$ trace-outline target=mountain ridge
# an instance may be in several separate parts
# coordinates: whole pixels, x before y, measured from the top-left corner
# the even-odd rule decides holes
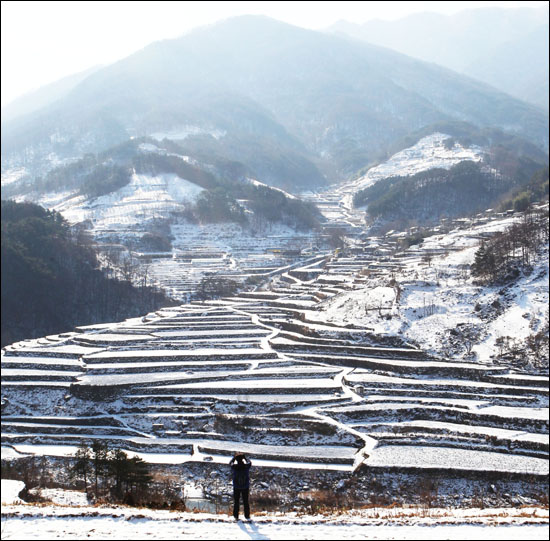
[[[395,140],[434,122],[454,119],[499,127],[527,138],[545,148],[548,141],[548,118],[539,109],[510,97],[472,79],[384,48],[293,26],[265,17],[243,16],[198,29],[176,39],[159,41],[85,78],[62,100],[30,117],[3,124],[2,137],[3,164],[32,165],[52,152],[63,158],[98,151],[129,138],[187,125],[220,129],[227,133],[218,139],[194,135],[186,137],[186,143],[248,165],[260,179],[288,188],[317,186],[349,175],[370,163]]]
[[[493,7],[462,11],[452,15],[446,15],[430,12],[416,13],[393,21],[371,20],[362,24],[341,20],[329,27],[327,31],[350,36],[360,40],[386,47],[425,61],[433,62],[462,74],[471,76],[513,96],[530,102],[547,111],[548,107],[548,37],[548,10],[529,8],[504,9]],[[533,79],[538,87],[535,92],[527,85],[522,85],[522,81]]]

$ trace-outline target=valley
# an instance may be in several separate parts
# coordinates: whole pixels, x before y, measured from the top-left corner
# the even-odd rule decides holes
[[[2,458],[7,461],[27,456],[68,457],[82,441],[101,440],[167,470],[179,472],[198,482],[208,471],[220,477],[234,451],[247,452],[257,468],[256,479],[283,488],[286,471],[300,479],[295,491],[353,485],[367,502],[386,494],[404,501],[414,497],[426,475],[438,479],[438,502],[466,505],[490,485],[496,503],[515,497],[530,503],[543,501],[548,477],[548,350],[537,351],[521,360],[504,355],[497,339],[507,335],[524,340],[548,326],[548,250],[541,252],[531,271],[504,288],[476,284],[468,271],[480,242],[522,219],[521,213],[488,211],[477,217],[443,221],[425,232],[424,241],[410,245],[402,243],[416,231],[369,232],[362,209],[354,208],[349,195],[378,173],[383,176],[471,159],[481,151],[446,153],[439,133],[394,157],[353,183],[302,195],[316,204],[325,218],[320,231],[298,232],[282,225],[264,224],[253,231],[234,224],[171,223],[172,250],[164,252],[132,251],[119,242],[143,233],[143,223],[179,203],[181,194],[169,193],[170,181],[140,177],[114,194],[95,199],[95,208],[83,200],[52,204],[76,221],[90,220],[89,234],[107,250],[118,243],[118,250],[134,257],[154,283],[184,303],[120,322],[83,326],[58,334],[12,344],[2,349]],[[236,280],[240,290],[214,298],[199,300],[191,296],[205,276]],[[508,300],[497,310],[491,308],[496,298]],[[330,245],[331,238],[341,242],[338,248]],[[538,210],[548,213],[548,203]]]

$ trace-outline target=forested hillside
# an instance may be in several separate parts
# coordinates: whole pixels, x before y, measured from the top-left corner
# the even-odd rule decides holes
[[[130,282],[107,278],[99,268],[97,257],[93,249],[81,234],[72,232],[61,215],[33,204],[2,201],[1,210],[1,346],[20,340],[55,333],[71,331],[75,326],[127,318],[140,315],[163,306],[176,303],[145,283],[137,289]]]
[[[506,207],[515,207],[520,211],[522,203],[516,201],[522,198],[528,201],[548,197],[548,184],[540,180],[547,169],[539,171],[537,163],[527,160],[521,160],[513,174],[506,175],[479,163],[467,161],[456,164],[448,170],[438,168],[424,171],[412,176],[397,176],[384,179],[357,193],[354,198],[354,205],[359,206],[367,205],[367,213],[371,219],[398,220],[407,222],[434,223],[444,217],[452,218],[479,212],[500,204]]]
[[[283,192],[260,183],[254,184],[248,177],[251,173],[244,164],[219,157],[210,157],[207,162],[201,160],[202,155],[188,154],[188,150],[169,140],[158,142],[150,138],[141,138],[136,140],[130,140],[98,154],[89,153],[77,161],[54,168],[42,177],[28,178],[3,186],[3,196],[11,198],[26,194],[33,201],[40,201],[40,197],[49,192],[72,191],[74,196],[84,196],[91,205],[96,198],[113,193],[129,184],[134,174],[156,177],[168,174],[176,175],[180,184],[191,183],[204,190],[196,201],[187,201],[183,215],[188,220],[197,224],[231,222],[247,225],[253,212],[256,222],[283,223],[299,230],[308,230],[318,226],[321,216],[314,204],[290,197]]]

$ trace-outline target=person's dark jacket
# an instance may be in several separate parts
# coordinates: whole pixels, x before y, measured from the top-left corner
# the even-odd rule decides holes
[[[233,482],[233,488],[235,489],[242,490],[249,489],[249,485],[250,481],[249,476],[249,471],[251,466],[251,462],[248,458],[244,457],[244,462],[238,461],[235,457],[229,462],[232,468]]]

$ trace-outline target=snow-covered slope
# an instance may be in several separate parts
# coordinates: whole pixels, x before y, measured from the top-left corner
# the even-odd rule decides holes
[[[252,453],[260,467],[353,470],[363,463],[370,467],[445,467],[456,471],[547,473],[548,416],[545,375],[512,370],[472,346],[491,348],[490,327],[503,328],[488,309],[475,310],[476,301],[490,307],[501,292],[473,284],[465,268],[482,234],[502,228],[517,218],[512,217],[430,238],[424,249],[402,253],[392,259],[365,251],[356,255],[319,259],[287,270],[261,290],[242,292],[234,296],[162,310],[125,322],[78,328],[76,332],[6,346],[2,356],[3,395],[7,400],[2,421],[5,441],[15,453],[33,453],[62,456],[73,453],[79,437],[107,437],[151,462],[173,463],[202,462],[207,456],[212,464],[225,463],[236,448]],[[547,301],[547,254],[541,253],[538,269],[517,286],[533,332],[544,325],[544,305]],[[81,423],[80,417],[98,397],[102,415],[96,415],[95,426]],[[478,340],[468,349],[460,332],[476,328]],[[243,432],[234,423],[240,416],[244,405],[248,423],[254,423]],[[61,425],[56,420],[61,403],[69,415]],[[201,421],[184,409],[190,406],[201,412]],[[26,418],[29,399],[33,404],[33,419]],[[390,241],[381,239],[379,249],[389,250]],[[407,347],[403,339],[422,347]],[[420,421],[413,435],[410,425]],[[532,287],[532,295],[521,287]]]
[[[129,184],[109,194],[101,196],[89,201],[83,196],[72,193],[58,194],[50,194],[41,198],[40,203],[45,206],[61,213],[68,221],[73,223],[91,220],[96,228],[130,227],[135,224],[141,224],[156,217],[167,215],[169,211],[181,209],[187,204],[194,201],[203,190],[200,186],[181,178],[174,174],[160,174],[155,176],[134,173]]]
[[[183,140],[190,136],[207,134],[217,139],[226,135],[226,131],[219,129],[206,129],[200,126],[188,125],[183,125],[166,131],[150,133],[150,136],[158,141],[162,141],[164,139],[170,139],[176,141]]]
[[[445,145],[445,140],[452,139],[449,135],[436,132],[419,140],[416,144],[395,154],[388,160],[377,166],[370,168],[367,173],[356,180],[349,182],[338,188],[338,192],[342,194],[342,202],[348,208],[352,207],[351,202],[354,194],[382,179],[395,176],[411,176],[423,171],[435,168],[449,169],[454,165],[466,160],[478,162],[482,160],[484,152],[481,147],[473,145],[466,147],[456,142],[449,148]]]
[[[479,147],[473,145],[467,148],[456,142],[448,149],[443,142],[452,137],[441,133],[434,133],[419,140],[416,144],[393,155],[389,160],[371,169],[351,185],[357,190],[365,188],[381,179],[396,176],[411,176],[423,171],[435,168],[449,169],[451,166],[466,160],[479,161],[483,158],[483,150]]]
[[[366,280],[364,288],[342,294],[327,301],[322,310],[327,320],[341,325],[352,324],[368,327],[378,334],[401,336],[425,350],[441,356],[472,356],[483,362],[489,362],[499,351],[498,338],[506,337],[523,342],[529,336],[543,329],[548,320],[548,248],[543,250],[535,262],[532,272],[519,278],[517,282],[507,287],[476,285],[468,270],[472,263],[482,235],[504,229],[518,218],[508,218],[463,230],[456,230],[448,234],[430,236],[420,247],[414,246],[407,251],[412,257],[406,258],[402,267],[392,274]],[[461,327],[474,333],[473,343],[468,348],[465,338],[461,336]],[[428,261],[425,254],[434,254]]]

